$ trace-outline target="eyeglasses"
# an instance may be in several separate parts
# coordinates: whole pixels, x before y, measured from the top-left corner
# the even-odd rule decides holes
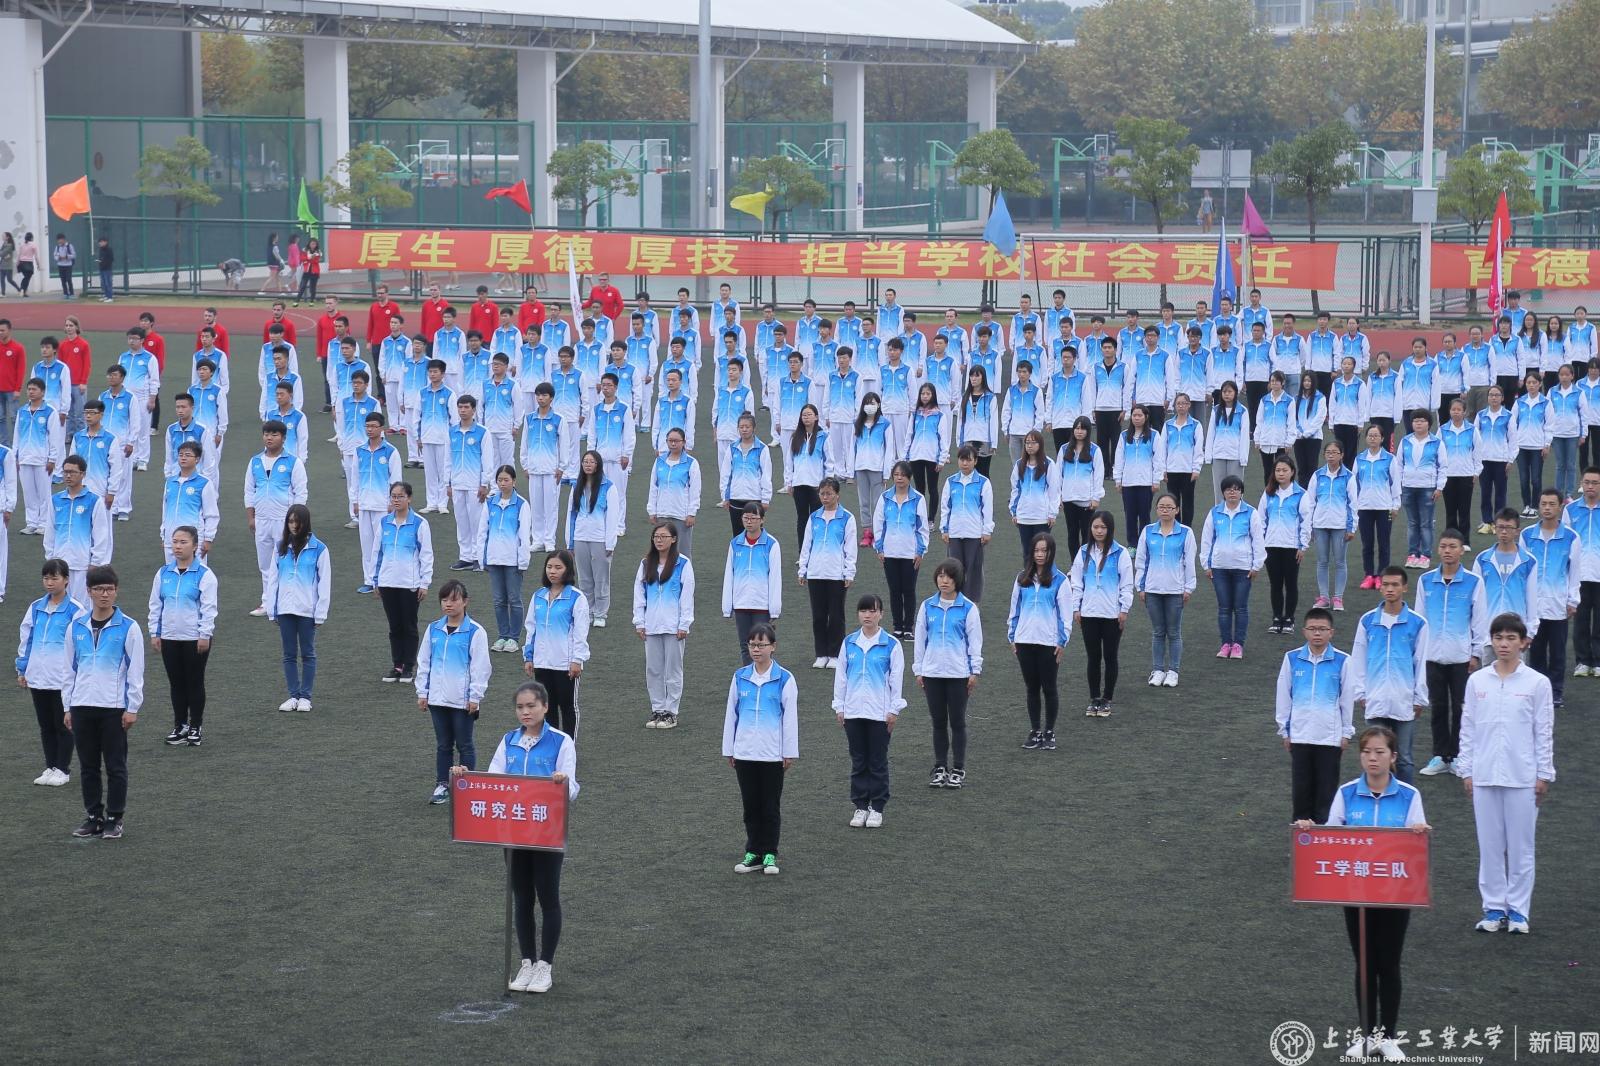
[[[775,644],[771,642],[761,642],[751,641],[746,644],[749,649],[763,649],[775,647]]]
[[[118,586],[114,585],[97,585],[90,587],[89,591],[98,594],[108,594],[118,592]]]

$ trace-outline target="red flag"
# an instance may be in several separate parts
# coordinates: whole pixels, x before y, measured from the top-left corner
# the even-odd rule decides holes
[[[1491,322],[1497,321],[1504,302],[1504,294],[1506,287],[1503,269],[1503,252],[1511,233],[1511,222],[1506,194],[1502,191],[1498,199],[1492,220],[1486,257],[1490,268],[1490,280],[1488,300]]]
[[[485,200],[490,200],[503,197],[508,199],[531,216],[533,212],[526,182],[525,180],[520,180],[511,186],[491,188],[485,195]]]

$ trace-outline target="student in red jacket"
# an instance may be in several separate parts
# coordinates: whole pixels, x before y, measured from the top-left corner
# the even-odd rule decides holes
[[[489,297],[489,288],[485,285],[477,285],[476,290],[476,299],[469,309],[469,330],[478,330],[482,338],[490,338],[499,325],[499,308]]]
[[[286,303],[281,300],[275,300],[271,308],[271,318],[263,325],[262,340],[263,344],[270,341],[270,330],[273,324],[281,324],[284,328],[284,339],[287,343],[298,346],[297,332],[294,322],[286,317]]]
[[[158,368],[164,370],[166,347],[164,337],[156,331],[154,315],[148,312],[144,312],[139,315],[139,324],[146,332],[144,343],[145,349],[155,356]],[[217,343],[217,347],[222,348],[221,337],[225,335],[225,331],[219,328]]]
[[[610,284],[609,274],[601,273],[597,275],[595,284],[583,305],[583,309],[587,312],[591,307],[598,307],[601,314],[614,321],[624,311],[624,304],[621,292],[614,286]]]
[[[530,324],[536,324],[542,327],[546,319],[546,307],[537,297],[537,287],[531,284],[526,287],[523,301],[519,304],[517,312],[517,322],[519,331],[525,335]]]
[[[430,353],[434,334],[443,326],[443,312],[451,306],[449,301],[442,297],[439,285],[431,284],[428,289],[428,298],[423,301],[421,309],[421,332],[429,346]]]

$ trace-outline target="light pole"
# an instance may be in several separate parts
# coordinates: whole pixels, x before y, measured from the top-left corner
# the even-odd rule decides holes
[[[1419,224],[1419,322],[1424,325],[1431,324],[1432,263],[1433,226],[1437,215],[1437,192],[1434,169],[1434,150],[1436,51],[1436,14],[1437,0],[1423,0],[1426,4],[1426,41],[1421,182],[1413,195],[1413,221]]]

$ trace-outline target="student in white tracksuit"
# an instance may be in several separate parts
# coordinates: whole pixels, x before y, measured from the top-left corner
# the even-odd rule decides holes
[[[308,494],[305,464],[284,450],[286,428],[282,422],[274,419],[264,423],[262,429],[263,451],[254,456],[247,465],[244,494],[247,523],[252,532],[263,589],[262,605],[250,613],[258,617],[266,615],[266,584],[286,515],[291,504],[305,504]]]
[[[428,625],[419,643],[414,681],[418,709],[430,712],[436,740],[436,783],[429,801],[434,804],[448,803],[448,783],[452,766],[476,769],[474,726],[490,679],[491,669],[486,629],[467,615],[468,590],[458,579],[443,583],[439,596],[444,616]],[[459,757],[453,765],[452,751]]]
[[[26,507],[25,533],[41,531],[49,520],[52,476],[65,458],[63,428],[59,411],[43,401],[44,381],[33,377],[25,387],[29,401],[16,410],[12,450]]]
[[[3,603],[8,579],[10,519],[16,503],[17,478],[14,454],[8,446],[0,442],[0,603]]]
[[[577,561],[579,585],[593,612],[593,623],[596,628],[605,628],[610,601],[611,560],[615,549],[621,517],[620,488],[604,474],[604,462],[597,450],[586,451],[578,464],[578,477],[568,501],[567,542]]]
[[[902,695],[904,656],[900,641],[881,627],[884,608],[882,599],[871,593],[861,596],[857,605],[858,629],[845,638],[837,654],[831,707],[845,732],[851,763],[849,793],[855,811],[849,823],[850,827],[880,828],[890,791],[888,747],[896,721],[907,704]]]
[[[534,407],[523,417],[520,458],[522,467],[528,478],[528,499],[533,510],[532,519],[534,551],[551,550],[556,548],[560,485],[563,479],[575,475],[578,463],[577,444],[577,426],[560,415],[553,409],[554,387],[548,382],[541,382],[533,389]]]
[[[311,515],[305,504],[289,506],[273,562],[268,571],[264,600],[268,617],[279,625],[288,698],[278,710],[310,712],[312,692],[317,669],[314,631],[326,621],[331,602],[331,560],[326,544],[312,534]]]
[[[71,571],[69,594],[81,603],[88,601],[87,571],[96,566],[109,565],[113,549],[113,538],[110,515],[100,498],[83,487],[85,465],[82,457],[70,456],[62,465],[64,488],[51,498],[51,512],[42,532],[45,558],[60,558],[67,563]]]
[[[64,721],[64,693],[71,685],[68,638],[74,620],[86,609],[68,595],[69,568],[62,559],[46,559],[42,569],[44,595],[26,608],[22,621],[15,667],[18,678],[29,690],[36,714],[45,761],[45,771],[32,783],[54,787],[69,784],[74,735]]]
[[[1489,933],[1505,928],[1514,933],[1527,933],[1535,875],[1535,832],[1539,808],[1556,776],[1553,761],[1553,702],[1549,680],[1520,661],[1528,642],[1527,628],[1516,614],[1503,613],[1490,622],[1490,640],[1494,653],[1494,666],[1477,671],[1468,678],[1460,739],[1460,751],[1453,765],[1473,803],[1480,853],[1479,886],[1484,916],[1475,928]]]
[[[479,557],[489,574],[496,624],[496,637],[489,650],[497,652],[515,652],[520,650],[520,628],[523,615],[523,587],[524,575],[533,553],[532,510],[527,499],[516,492],[516,471],[507,463],[495,471],[495,490],[483,504],[480,525],[482,536]]]
[[[551,552],[545,559],[543,585],[532,597],[525,621],[525,636],[522,649],[525,673],[545,686],[549,694],[549,708],[556,724],[569,736],[575,737],[579,725],[578,692],[584,667],[590,657],[588,639],[591,617],[588,599],[573,583],[577,575],[575,561],[571,552],[564,549]]]
[[[695,575],[690,558],[679,553],[679,536],[675,522],[659,519],[651,530],[651,546],[641,563],[633,584],[632,619],[634,629],[645,644],[646,685],[652,710],[645,727],[666,730],[677,726],[683,687],[683,658],[685,643],[694,620]]]
[[[687,453],[685,431],[674,426],[665,435],[665,449],[652,463],[649,473],[646,512],[653,525],[663,520],[669,520],[674,524],[679,548],[683,554],[691,554],[693,536],[702,490],[701,474],[698,460]]]

